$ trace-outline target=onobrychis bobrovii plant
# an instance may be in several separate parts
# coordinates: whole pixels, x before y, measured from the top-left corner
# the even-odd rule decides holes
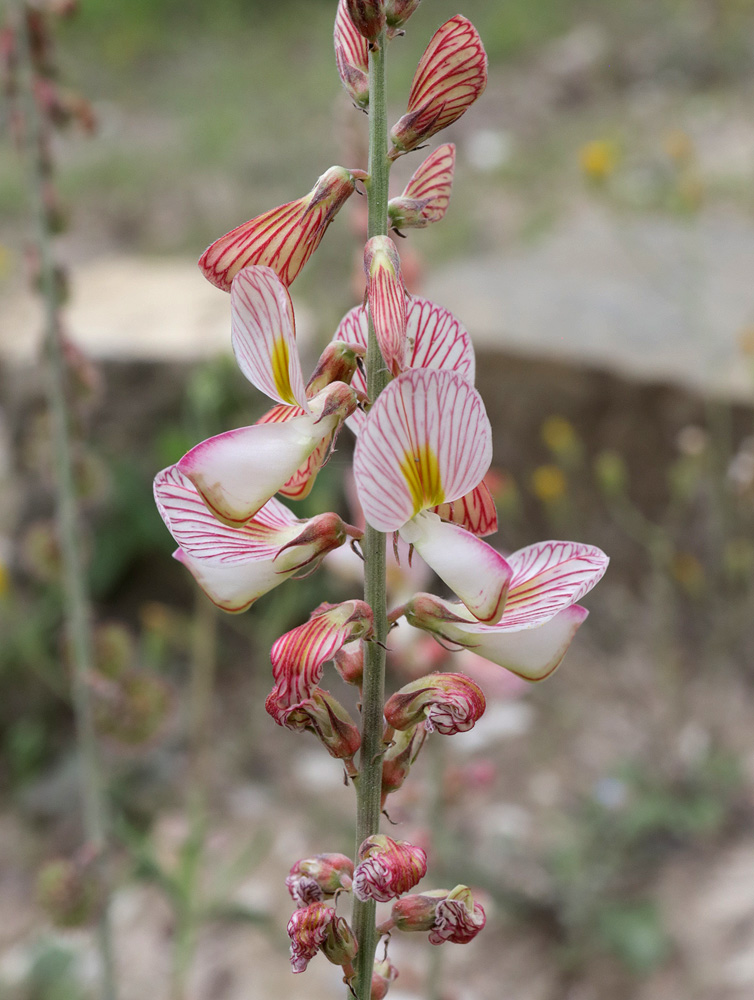
[[[343,969],[344,981],[357,1000],[382,999],[398,972],[387,957],[374,963],[378,936],[403,931],[426,932],[430,943],[468,942],[484,927],[485,913],[467,886],[412,892],[427,870],[424,850],[380,833],[381,814],[388,795],[403,783],[429,732],[447,736],[470,729],[484,712],[485,697],[476,683],[461,673],[433,673],[384,698],[384,668],[388,633],[402,618],[454,648],[469,649],[532,682],[555,671],[588,611],[576,604],[603,576],[608,558],[590,545],[550,540],[504,556],[482,539],[497,530],[496,508],[483,479],[492,459],[491,430],[482,399],[474,387],[474,354],[468,333],[453,315],[435,303],[406,293],[398,248],[387,232],[420,228],[443,219],[449,200],[455,160],[452,144],[441,144],[420,163],[401,195],[388,199],[390,165],[460,117],[486,87],[487,59],[473,24],[458,14],[435,31],[418,65],[404,114],[387,134],[384,59],[389,42],[401,33],[420,0],[339,0],[335,23],[335,56],[339,74],[356,107],[368,111],[370,139],[368,169],[329,168],[308,194],[244,223],[211,245],[199,261],[206,278],[231,296],[232,345],[241,371],[274,405],[256,424],[223,433],[199,444],[155,478],[156,503],[179,548],[175,554],[217,606],[237,613],[292,576],[317,567],[327,553],[349,542],[360,547],[364,560],[364,595],[315,608],[309,620],[277,639],[270,651],[274,684],[265,706],[278,725],[313,733],[344,766],[358,797],[355,859],[327,853],[296,861],[286,882],[296,908],[289,924],[293,972],[302,972],[318,950]],[[365,250],[366,300],[346,314],[307,382],[297,354],[294,313],[288,289],[357,185],[365,187],[370,208]],[[356,437],[353,472],[366,528],[348,525],[335,512],[301,520],[275,494],[294,500],[307,495],[345,422]],[[457,599],[417,593],[399,607],[387,609],[386,536],[421,556]],[[319,683],[330,660],[345,683],[358,686],[361,724]],[[376,903],[391,903],[390,915],[377,924]],[[342,913],[347,893],[354,899],[350,919]]]

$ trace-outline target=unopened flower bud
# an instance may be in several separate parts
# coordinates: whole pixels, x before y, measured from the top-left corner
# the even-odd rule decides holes
[[[363,680],[364,660],[364,648],[362,642],[358,640],[347,644],[334,655],[333,660],[336,669],[345,682],[357,686],[361,686]]]
[[[266,265],[272,268],[287,287],[291,284],[317,247],[331,221],[355,189],[356,174],[342,167],[333,166],[319,178],[311,192],[297,200],[278,207],[248,221],[211,244],[199,260],[199,267],[210,282],[222,290],[230,291],[233,278],[241,269],[250,265]]]
[[[464,16],[456,15],[440,27],[430,41],[418,65],[410,91],[407,112],[392,129],[390,135],[394,148],[390,156],[394,158],[419,146],[434,134],[457,120],[484,90],[487,80],[487,57],[476,29]]]
[[[439,221],[444,217],[449,203],[454,170],[455,148],[453,144],[447,143],[442,145],[423,161],[412,176],[403,192],[399,197],[391,199],[388,204],[388,214],[391,227],[398,231],[408,228],[423,228],[431,223]]]
[[[357,29],[348,12],[346,0],[339,0],[334,29],[334,42],[336,65],[342,83],[358,108],[366,108],[369,103],[368,46],[367,40]]]
[[[266,700],[265,708],[278,724],[294,731],[308,731],[314,733],[333,757],[350,762],[360,746],[361,739],[359,730],[343,706],[327,692],[316,688],[310,697],[292,706],[288,707],[283,704],[275,687]]]
[[[396,29],[402,27],[419,5],[422,0],[385,0],[385,16],[386,22],[389,28]]]
[[[375,42],[385,26],[385,19],[384,0],[345,0],[345,7],[352,22],[360,34],[370,42]]]
[[[371,608],[363,601],[353,600],[334,605],[328,604],[320,605],[312,614],[309,621],[278,638],[272,646],[271,660],[276,687],[276,699],[286,706],[291,706],[310,696],[317,686],[322,676],[324,664],[336,654],[345,644],[372,636],[373,617]]]
[[[305,908],[297,909],[292,916],[286,929],[291,940],[291,964],[293,973],[303,972],[316,953],[321,950],[333,964],[345,966],[350,964],[357,951],[357,943],[345,918],[338,917],[334,909],[321,902],[314,902]]]
[[[427,867],[427,856],[423,849],[402,841],[396,841],[385,835],[378,834],[365,839],[359,850],[360,862],[354,871],[353,888],[355,896],[362,901],[369,899],[384,902],[394,899],[411,889],[425,876]]]
[[[357,344],[347,344],[341,341],[332,341],[324,350],[306,387],[307,395],[313,395],[322,390],[325,386],[337,381],[350,385],[353,375],[356,370],[360,360],[364,358],[366,354],[365,348]]]
[[[385,719],[396,730],[406,730],[425,720],[428,732],[436,730],[443,735],[451,735],[471,729],[484,712],[486,705],[483,693],[476,683],[464,674],[450,673],[436,673],[409,683],[393,695],[385,705]]]
[[[303,859],[293,865],[285,881],[288,890],[293,900],[299,908],[307,906],[313,902],[320,902],[328,898],[332,898],[338,891],[351,889],[354,868],[353,861],[345,855],[335,853],[317,855],[313,858]]]
[[[410,729],[395,733],[392,744],[383,755],[382,782],[382,807],[384,807],[387,796],[400,788],[403,784],[424,743],[426,736],[426,725],[422,723]]]
[[[425,893],[406,896],[394,902],[388,928],[383,926],[383,930],[394,927],[404,931],[429,931],[429,943],[438,945],[447,941],[453,943],[468,943],[484,928],[486,917],[483,908],[474,901],[471,891],[468,887],[460,885],[451,890],[432,890]]]
[[[367,280],[367,295],[375,332],[383,359],[393,375],[398,375],[405,367],[406,345],[406,293],[401,271],[400,256],[394,242],[388,236],[375,236],[366,243],[364,253],[364,268]]]
[[[371,987],[370,1000],[384,1000],[388,992],[390,985],[398,976],[398,970],[388,959],[374,963]]]

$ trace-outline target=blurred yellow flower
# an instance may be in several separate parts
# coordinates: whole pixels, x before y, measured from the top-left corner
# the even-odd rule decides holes
[[[0,560],[0,600],[7,595],[10,589],[10,577],[7,568],[4,563]]]
[[[556,465],[549,464],[537,467],[534,471],[531,478],[531,486],[534,493],[543,503],[550,503],[558,501],[567,493],[567,482],[563,471]]]
[[[602,182],[613,173],[617,166],[618,156],[615,144],[607,140],[594,140],[583,145],[579,151],[579,159],[582,170],[589,179],[593,181]]]
[[[573,425],[564,417],[557,415],[549,417],[543,421],[540,432],[543,443],[559,458],[572,461],[581,458],[582,444]]]

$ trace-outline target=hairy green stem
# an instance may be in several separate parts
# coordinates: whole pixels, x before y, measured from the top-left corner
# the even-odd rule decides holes
[[[34,94],[34,68],[25,5],[17,0],[14,10],[19,59],[19,93],[23,102],[25,149],[39,260],[41,290],[44,302],[44,350],[46,357],[47,392],[56,480],[57,525],[61,550],[61,578],[65,617],[73,665],[72,696],[81,771],[84,836],[96,857],[100,877],[107,887],[105,864],[107,846],[105,797],[88,679],[93,666],[93,642],[89,601],[81,553],[83,549],[78,515],[66,392],[66,369],[60,336],[60,302],[52,244],[52,235],[44,203],[45,166],[43,158],[44,127]],[[105,903],[96,929],[102,967],[101,1000],[116,1000],[112,944],[106,892]]]
[[[196,594],[189,693],[189,756],[188,799],[189,831],[181,850],[181,901],[176,914],[176,926],[174,934],[171,1000],[184,1000],[187,995],[187,982],[195,952],[200,922],[200,880],[209,820],[209,795],[211,783],[212,712],[217,661],[217,609],[200,591]]]
[[[386,604],[386,536],[367,525],[363,546],[365,562],[365,600],[373,610],[375,641],[366,644],[362,698],[362,738],[357,799],[356,848],[364,839],[380,831],[385,650],[388,627]],[[387,119],[385,73],[385,36],[383,32],[369,57],[370,102],[369,107],[369,179],[368,188],[369,210],[368,237],[387,235],[387,214],[389,167],[387,156]],[[353,927],[359,946],[356,962],[357,977],[354,986],[358,1000],[370,1000],[371,978],[377,939],[374,902],[354,900]],[[389,375],[379,349],[370,315],[367,360],[367,390],[371,403],[388,383]]]

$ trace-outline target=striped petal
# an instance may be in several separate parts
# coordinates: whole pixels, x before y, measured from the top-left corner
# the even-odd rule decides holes
[[[422,297],[414,296],[408,298],[406,317],[406,368],[426,368],[455,371],[473,384],[475,375],[475,358],[470,336],[454,315],[442,307]],[[366,349],[368,340],[368,311],[363,305],[350,310],[341,321],[333,338]],[[348,419],[349,426],[354,433],[358,433],[367,417],[361,410],[356,410]],[[360,392],[366,393],[366,383],[361,370],[354,373],[351,385]]]
[[[477,486],[488,469],[492,456],[491,429],[481,398],[472,385],[456,372],[412,368],[391,382],[374,403],[356,444],[354,459],[354,473],[359,497],[367,521],[379,531],[388,532],[402,528],[414,515],[443,503],[451,503]]]
[[[394,242],[388,236],[375,236],[366,243],[364,253],[364,265],[367,281],[367,298],[376,336],[384,362],[393,375],[399,374],[405,366],[407,344],[406,339],[406,292],[401,272],[400,257]]]
[[[317,475],[328,457],[335,435],[334,431],[321,440],[309,457],[295,472],[278,491],[282,495],[290,499],[300,500],[308,496],[312,489]],[[259,419],[256,423],[283,423],[305,415],[305,411],[299,407],[283,405],[279,405],[272,408]]]
[[[494,548],[460,526],[442,521],[436,514],[423,511],[400,529],[400,536],[414,547],[424,560],[445,583],[457,594],[476,619],[488,623],[498,622],[503,613],[512,573],[511,566]]]
[[[282,571],[272,559],[250,561],[233,565],[196,558],[180,548],[174,553],[174,557],[185,566],[208,597],[217,607],[229,613],[239,613],[248,609],[257,599],[284,582],[297,572],[296,568]]]
[[[298,406],[308,412],[306,393],[296,342],[294,313],[290,297],[286,288],[272,269],[266,266],[250,266],[240,270],[231,283],[232,345],[240,370],[250,382],[272,399],[280,403]]]
[[[172,535],[181,547],[173,555],[187,567],[210,599],[223,610],[233,613],[245,610],[258,598],[307,566],[318,564],[327,552],[341,545],[355,530],[345,525],[337,515],[328,513],[306,520],[299,520],[279,501],[272,499],[260,510],[255,518],[242,526],[232,527],[221,523],[210,513],[195,487],[175,465],[164,470],[155,478],[154,491],[158,509]]]
[[[597,547],[580,543],[556,541],[547,541],[524,548],[507,557],[513,572],[504,616],[502,622],[507,628],[530,628],[548,620],[564,609],[576,603],[598,583],[608,566],[609,558]]]
[[[269,500],[257,513],[253,519],[238,527],[232,527],[219,522],[209,510],[193,483],[174,465],[159,472],[154,481],[154,494],[159,513],[175,540],[184,552],[196,558],[232,566],[253,559],[274,559],[282,546],[294,539],[301,532],[301,524],[290,510],[274,498]]]
[[[334,42],[336,66],[341,80],[357,107],[366,108],[369,103],[368,50],[368,41],[357,29],[349,16],[345,0],[339,0],[334,29]]]
[[[257,424],[220,434],[197,445],[178,462],[179,470],[192,481],[210,510],[223,522],[236,525],[245,523],[291,478],[325,438],[332,434],[355,405],[353,390],[341,383],[333,383],[310,401],[311,413],[295,417],[285,422]]]
[[[321,679],[324,664],[331,659],[347,642],[368,637],[372,631],[372,610],[363,601],[353,600],[336,605],[325,605],[315,611],[309,621],[278,638],[271,648],[271,659],[276,687],[276,699],[279,705],[288,707],[310,697]]]
[[[444,520],[455,523],[481,538],[494,533],[498,530],[497,510],[489,488],[483,480],[474,490],[454,502],[440,505],[432,509]]]
[[[329,224],[355,188],[354,174],[342,167],[333,167],[320,177],[311,192],[303,197],[273,209],[241,225],[210,245],[199,260],[199,267],[210,282],[222,290],[230,291],[232,280],[242,268],[252,265],[266,265],[273,269],[286,287],[291,284],[319,244]]]
[[[390,225],[397,230],[408,228],[423,228],[432,223],[440,221],[445,215],[450,199],[455,160],[455,145],[448,143],[442,145],[425,159],[413,174],[401,196],[390,200],[388,206]]]
[[[394,126],[390,133],[394,148],[391,154],[393,158],[414,148],[459,118],[484,90],[487,80],[487,57],[477,31],[468,19],[460,15],[456,15],[440,27],[432,38],[419,63],[413,81],[409,97],[407,114]]]
[[[410,624],[431,632],[437,638],[473,651],[484,658],[505,668],[527,680],[538,681],[550,675],[561,663],[576,632],[588,615],[588,611],[578,605],[568,607],[541,624],[533,626],[506,624],[505,617],[498,625],[487,625],[469,620],[470,616],[463,605],[447,603],[429,594],[419,594],[403,609]]]

